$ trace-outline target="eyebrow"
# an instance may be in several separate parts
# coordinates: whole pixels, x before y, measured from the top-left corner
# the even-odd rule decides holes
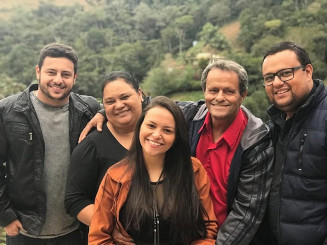
[[[267,75],[271,75],[276,74],[281,71],[284,70],[288,69],[292,69],[292,67],[287,67],[285,68],[279,69],[278,71],[274,72],[270,72],[263,74],[263,76]]]

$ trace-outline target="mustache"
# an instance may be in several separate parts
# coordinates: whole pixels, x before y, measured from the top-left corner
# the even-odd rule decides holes
[[[67,86],[63,83],[58,84],[53,82],[49,84],[50,87],[54,87],[61,88],[62,89],[66,87]]]

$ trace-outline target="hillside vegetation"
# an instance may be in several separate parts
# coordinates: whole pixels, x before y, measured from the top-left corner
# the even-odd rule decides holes
[[[68,0],[62,1],[13,0],[1,2],[0,10],[0,97],[4,97],[22,90],[35,80],[35,67],[41,47],[51,42],[60,42],[73,46],[79,54],[79,75],[75,89],[79,93],[100,97],[101,93],[100,89],[104,74],[114,70],[127,70],[135,75],[147,95],[165,95],[176,98],[176,94],[190,94],[192,100],[201,97],[199,80],[203,69],[212,57],[221,56],[233,59],[241,64],[247,69],[249,76],[249,96],[244,103],[257,115],[265,119],[265,108],[269,105],[261,83],[260,70],[262,55],[266,48],[279,41],[286,40],[294,41],[305,47],[311,55],[315,70],[315,77],[327,80],[327,0],[176,0]]]

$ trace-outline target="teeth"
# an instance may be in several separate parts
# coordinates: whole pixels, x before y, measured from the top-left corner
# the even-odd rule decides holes
[[[147,140],[151,143],[150,144],[157,146],[161,145],[159,144],[161,143],[157,143],[151,140]]]
[[[289,90],[283,90],[285,91],[279,91],[275,93],[277,94],[282,94],[287,92]]]
[[[128,111],[121,111],[123,112],[118,112],[117,115],[121,115],[126,113]]]

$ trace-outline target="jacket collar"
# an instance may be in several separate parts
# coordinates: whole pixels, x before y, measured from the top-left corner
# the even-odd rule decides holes
[[[21,93],[18,97],[14,105],[14,110],[20,112],[27,111],[31,110],[32,106],[29,95],[31,91],[34,91],[38,89],[38,84],[32,84]]]
[[[32,84],[21,93],[18,97],[14,105],[14,110],[20,112],[26,111],[30,111],[33,107],[31,102],[30,99],[30,92],[32,91],[36,91],[38,88],[38,84]],[[77,110],[83,113],[90,109],[89,108],[89,107],[79,95],[75,93],[71,92],[69,100],[70,106],[71,108],[71,104]]]
[[[267,125],[264,124],[260,118],[256,117],[243,105],[241,105],[241,108],[245,113],[248,119],[248,122],[246,128],[245,128],[240,142],[244,150],[254,145],[260,141],[264,136],[268,134],[269,130]],[[199,109],[193,120],[194,121],[199,121],[204,120],[204,119],[208,112],[208,110],[205,104],[203,104]]]

